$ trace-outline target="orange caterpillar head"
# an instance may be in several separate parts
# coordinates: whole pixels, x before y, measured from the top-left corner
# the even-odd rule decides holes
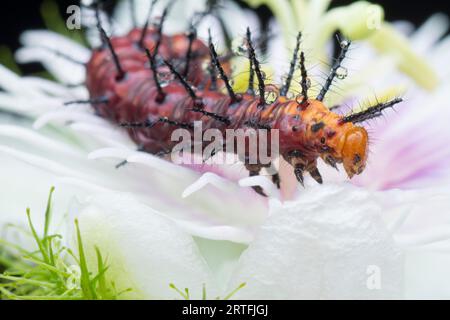
[[[305,169],[311,172],[316,164],[315,159],[319,156],[329,165],[336,167],[338,163],[342,163],[345,170],[349,178],[362,173],[366,165],[368,154],[368,148],[369,140],[367,131],[362,127],[358,126],[353,123],[348,121],[343,117],[331,111],[320,101],[312,99],[308,101],[308,107],[299,112],[297,102],[287,102],[286,106],[283,110],[285,122],[281,125],[289,130],[282,130],[282,142],[290,147],[288,149],[291,156],[286,157],[294,167],[301,163]],[[292,152],[291,149],[298,150],[298,152]]]
[[[367,132],[364,128],[356,126],[351,126],[350,128],[344,131],[339,140],[339,143],[337,147],[337,150],[340,155],[336,158],[342,161],[345,170],[350,179],[356,174],[362,173],[366,165],[367,158],[368,152],[368,136]]]
[[[344,122],[342,117],[330,111],[320,102],[316,100],[312,100],[308,108],[310,108],[306,113],[310,123],[322,124],[323,128],[315,133],[313,129],[313,135],[312,139],[316,141],[315,145],[320,145],[319,153],[322,159],[327,163],[334,166],[338,163],[342,163],[349,178],[362,173],[366,165],[368,153],[368,144],[369,140],[367,131],[362,127],[357,126],[349,122]],[[310,128],[315,128],[312,124]]]

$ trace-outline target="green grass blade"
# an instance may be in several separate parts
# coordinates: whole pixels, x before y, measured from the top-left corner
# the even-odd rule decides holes
[[[43,259],[46,263],[49,263],[49,258],[44,245],[38,235],[36,231],[32,222],[31,217],[30,209],[28,207],[27,209],[27,215],[28,223],[34,239],[35,239],[36,243],[38,246],[39,250],[42,255]]]
[[[81,287],[84,294],[87,299],[97,299],[96,294],[94,289],[90,280],[90,276],[87,264],[86,258],[82,241],[81,236],[78,220],[75,220],[76,231],[77,237],[79,256],[79,264],[81,272]]]
[[[223,299],[224,300],[228,300],[234,296],[237,292],[246,286],[246,283],[243,283],[241,284],[234,290]]]
[[[46,242],[48,242],[47,240],[49,232],[50,224],[51,220],[52,208],[52,200],[53,194],[55,190],[55,187],[52,186],[49,193],[46,209],[45,214],[44,234],[44,238]]]
[[[105,274],[108,268],[107,266],[106,268],[100,251],[98,247],[95,247],[96,254],[97,258],[98,273],[96,277],[93,279],[93,283],[97,282],[98,280],[98,290],[100,294],[103,299],[108,299],[108,290],[107,288]]]

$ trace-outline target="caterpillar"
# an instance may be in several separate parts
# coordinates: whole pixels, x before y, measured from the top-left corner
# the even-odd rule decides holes
[[[265,101],[268,90],[255,49],[251,31],[247,29],[245,44],[250,65],[248,91],[235,93],[230,83],[230,66],[228,58],[219,56],[211,39],[206,43],[197,38],[194,22],[186,34],[165,35],[163,31],[164,22],[171,4],[165,8],[158,25],[149,26],[148,22],[141,28],[136,27],[124,36],[108,37],[98,18],[98,27],[102,40],[102,46],[94,50],[86,68],[86,85],[90,95],[89,101],[98,115],[124,128],[141,150],[154,154],[170,150],[175,144],[170,138],[173,131],[178,128],[193,130],[193,121],[201,121],[204,129],[215,128],[219,130],[256,128],[268,131],[279,130],[279,154],[290,164],[299,183],[304,184],[304,174],[309,173],[311,177],[319,183],[323,181],[317,166],[318,158],[336,169],[341,162],[349,178],[362,173],[366,165],[368,154],[368,133],[360,123],[381,115],[382,111],[402,101],[400,97],[385,103],[379,103],[364,110],[344,116],[336,114],[322,102],[335,79],[351,43],[348,39],[340,41],[340,51],[321,90],[315,98],[308,96],[308,76],[305,64],[305,54],[300,50],[301,32],[297,37],[289,72],[285,82],[281,88],[275,88],[278,92],[276,101]],[[288,99],[288,93],[297,67],[301,72],[301,93],[294,99]],[[265,164],[251,164],[243,160],[251,176],[258,175]],[[271,179],[279,187],[281,182],[277,173]],[[256,192],[266,195],[260,187],[254,187]]]

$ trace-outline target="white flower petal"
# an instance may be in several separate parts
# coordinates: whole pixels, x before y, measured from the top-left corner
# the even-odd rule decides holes
[[[25,84],[35,88],[39,90],[43,93],[47,94],[51,96],[60,97],[64,99],[67,99],[72,96],[75,97],[79,96],[79,89],[75,90],[74,89],[70,89],[63,85],[50,80],[45,79],[37,77],[25,77],[21,79],[25,82]],[[82,90],[85,91],[87,90]]]
[[[57,110],[52,112],[48,112],[37,118],[33,125],[33,129],[39,129],[45,126],[49,123],[56,123],[64,125],[69,122],[74,122],[89,123],[97,125],[105,125],[109,126],[111,125],[101,118],[90,113],[89,111],[85,112],[81,112],[74,110]]]
[[[127,161],[131,163],[136,163],[144,166],[154,170],[158,170],[158,174],[162,174],[167,175],[173,178],[181,178],[190,181],[194,180],[196,178],[196,174],[192,171],[188,169],[178,166],[168,161],[159,158],[159,157],[143,152],[136,152],[127,156]]]
[[[28,237],[24,237],[23,233],[18,233],[15,228],[8,228],[7,226],[12,225],[29,231],[26,213],[26,208],[30,209],[32,220],[37,231],[41,234],[44,227],[44,221],[48,195],[51,187],[56,185],[52,206],[52,219],[51,232],[60,232],[65,230],[67,221],[65,216],[70,203],[75,193],[80,197],[84,197],[88,195],[84,188],[74,187],[67,185],[60,187],[57,180],[53,174],[35,167],[8,155],[2,153],[0,157],[0,175],[2,179],[2,183],[0,207],[0,229],[1,237],[15,243],[19,243],[30,250],[35,250],[35,245],[34,240]]]
[[[4,65],[0,65],[0,87],[6,92],[12,94],[16,94],[24,98],[33,98],[42,97],[42,95],[35,89],[31,86],[25,84],[21,77],[16,74],[3,66]]]
[[[92,152],[88,155],[88,159],[93,160],[95,160],[105,158],[109,158],[126,159],[130,156],[129,155],[133,153],[134,152],[130,150],[125,148],[122,149],[118,148],[102,148],[104,149],[99,149]]]
[[[183,191],[182,197],[185,198],[196,192],[197,192],[207,185],[210,184],[220,189],[225,189],[228,184],[229,181],[213,173],[209,172],[208,172],[204,174],[199,178],[199,179],[188,187]]]
[[[405,288],[405,299],[450,299],[450,277],[442,275],[447,275],[450,262],[450,255],[448,253],[440,253],[421,249],[409,252],[406,257]]]
[[[170,216],[182,221],[194,219],[200,227],[231,225],[253,227],[259,225],[264,217],[266,211],[263,201],[252,191],[240,192],[241,188],[234,182],[217,177],[223,185],[219,188],[213,185],[205,184],[201,192],[191,193],[191,195],[183,200],[182,193],[194,183],[198,183],[199,173],[176,165],[148,154],[127,149],[107,148],[94,151],[89,155],[90,159],[112,158],[118,161],[125,159],[138,170],[136,177],[130,175],[130,179],[141,178],[144,184],[154,184],[153,194],[147,191],[141,200],[146,201],[161,212],[165,212]],[[245,215],[241,214],[242,210],[241,206],[249,207],[246,201],[251,194],[255,199]],[[196,213],[190,217],[187,211],[184,215],[176,212],[178,208],[191,208]],[[173,208],[165,204],[167,194],[173,195],[172,202]],[[217,176],[208,173],[206,179]],[[201,230],[195,234],[206,236]],[[224,201],[228,203],[228,207],[221,206]],[[144,171],[150,176],[141,176]],[[137,163],[144,166],[136,166]],[[157,196],[161,198],[152,198]]]
[[[145,23],[145,21],[148,17],[148,14],[152,0],[149,1],[145,0],[134,0],[134,6],[135,12],[131,11],[132,7],[131,6],[132,1],[120,1],[116,7],[114,11],[113,17],[117,24],[121,26],[125,30],[130,30],[134,27],[133,22],[133,15],[135,16],[137,25],[142,27]]]
[[[105,145],[113,147],[117,147],[122,148],[131,147],[132,145],[128,136],[124,132],[119,130],[121,128],[115,128],[112,126],[107,126],[90,123],[74,123],[69,125],[69,127],[80,134],[84,134],[89,137],[101,142]]]
[[[239,181],[239,185],[243,187],[261,186],[266,194],[270,197],[279,198],[279,192],[276,187],[275,184],[266,177],[262,176],[253,176],[255,177],[250,177],[244,178]]]
[[[16,150],[16,149],[5,146],[0,145],[0,152],[16,158],[18,160],[43,169],[53,173],[57,175],[65,175],[77,177],[87,180],[89,180],[89,176],[86,175],[66,166],[62,165],[58,162],[50,160],[47,158],[45,158],[28,153]]]
[[[91,54],[90,50],[71,40],[57,33],[51,31],[43,30],[35,30],[31,31],[27,31],[22,34],[20,38],[21,43],[25,46],[30,47],[44,47],[64,53],[70,54],[73,58],[79,60],[83,61],[87,61]]]
[[[38,62],[42,63],[47,70],[58,80],[61,82],[69,84],[77,84],[82,83],[85,78],[85,67],[72,62],[49,51],[38,47],[25,47],[16,52],[16,60],[22,63]]]
[[[58,153],[61,155],[80,158],[80,153],[75,151],[74,148],[65,143],[62,143],[50,138],[40,135],[34,131],[26,129],[11,125],[0,125],[0,137],[10,137],[19,140],[25,141],[42,150],[46,149],[46,150]]]
[[[246,9],[242,9],[237,3],[230,1],[226,1],[219,8],[218,12],[224,22],[229,33],[232,38],[244,38],[246,31],[247,27],[250,28],[253,37],[256,38],[261,35],[260,24],[259,20],[257,16],[253,11]]]
[[[449,27],[449,21],[448,17],[444,14],[439,13],[432,16],[415,32],[411,39],[411,42],[414,48],[417,52],[422,54],[426,54],[428,50],[434,46],[446,33]]]
[[[402,278],[403,262],[401,253],[379,215],[382,209],[367,192],[348,185],[326,185],[307,188],[297,201],[277,205],[276,199],[271,202],[271,215],[262,227],[256,238],[242,255],[230,288],[235,287],[240,283],[246,282],[247,286],[236,294],[237,299],[345,299],[384,298],[399,298],[402,294]],[[371,266],[381,271],[381,290],[372,290],[366,285],[370,278]]]
[[[114,281],[119,292],[132,287],[133,291],[127,295],[134,298],[158,299],[182,299],[168,285],[172,283],[183,290],[189,288],[191,297],[195,299],[201,298],[202,290],[202,284],[207,284],[208,293],[214,296],[218,294],[209,268],[203,259],[192,237],[169,220],[150,208],[138,203],[133,197],[114,194],[106,194],[93,197],[79,215],[80,227],[85,247],[89,248],[89,261],[94,269],[96,265],[95,254],[93,250],[94,245],[99,247],[109,266],[108,277]]]

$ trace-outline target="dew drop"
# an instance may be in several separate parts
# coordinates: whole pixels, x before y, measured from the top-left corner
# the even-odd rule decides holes
[[[154,20],[151,23],[152,27],[154,28],[158,28],[161,22],[162,17],[161,16],[157,16],[151,19]]]
[[[349,41],[347,40],[342,40],[340,43],[340,47],[343,49],[349,46]]]
[[[288,92],[286,95],[286,98],[290,100],[293,100],[294,99],[296,95],[292,92]]]
[[[336,71],[336,75],[338,79],[342,80],[346,78],[348,74],[348,70],[347,69],[343,67],[339,67]]]
[[[303,97],[304,99],[303,95],[299,94],[297,95],[296,95],[295,99],[298,105],[301,105],[303,101]]]
[[[206,72],[208,71],[209,73],[210,65],[210,61],[206,60],[204,62],[203,60],[201,67],[202,71]]]
[[[270,91],[266,92],[265,93],[265,97],[266,103],[270,104],[274,103],[278,98],[278,95],[274,92]]]
[[[170,72],[159,72],[158,75],[158,77],[161,87],[166,87],[170,82],[174,80],[174,77],[172,73]]]
[[[247,54],[247,50],[246,48],[240,39],[236,38],[238,39],[233,40],[231,45],[232,49],[231,47],[233,53],[238,56],[246,56]]]
[[[277,87],[273,85],[267,85],[265,88],[265,96],[264,96],[266,103],[271,104],[275,102],[278,99],[279,95],[279,91]]]
[[[262,70],[261,69],[261,74],[264,81],[265,79],[266,81],[267,77],[266,73]]]
[[[311,78],[307,77],[306,80],[306,85],[308,89],[311,88],[312,85]]]

